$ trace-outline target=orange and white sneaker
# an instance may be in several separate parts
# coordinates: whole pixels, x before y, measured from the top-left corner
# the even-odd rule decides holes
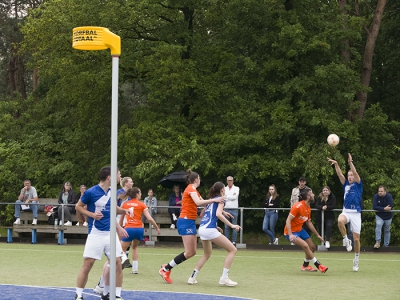
[[[318,268],[320,272],[325,273],[328,269],[328,267],[321,265],[320,264]]]
[[[306,267],[304,266],[301,267],[301,271],[310,272],[317,272],[318,270],[314,268],[309,265],[309,266]]]
[[[172,284],[172,279],[171,281],[170,275],[171,271],[168,271],[164,270],[164,269],[166,265],[167,264],[163,264],[161,267],[161,269],[159,271],[160,276],[162,277],[164,281],[170,284]]]

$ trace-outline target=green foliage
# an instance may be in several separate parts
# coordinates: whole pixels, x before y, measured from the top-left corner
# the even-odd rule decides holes
[[[400,195],[399,136],[399,126],[395,103],[397,82],[386,80],[397,76],[393,51],[398,43],[394,30],[398,21],[393,14],[385,15],[382,34],[391,46],[381,41],[378,45],[376,80],[373,84],[373,96],[362,119],[348,121],[348,113],[359,105],[354,102],[355,93],[360,90],[360,65],[365,38],[361,23],[369,18],[363,5],[364,15],[343,17],[335,0],[325,3],[306,0],[292,10],[286,12],[282,2],[273,0],[195,1],[178,0],[163,2],[153,0],[84,2],[75,0],[49,0],[39,8],[32,10],[21,28],[24,38],[21,48],[30,59],[28,67],[37,69],[40,78],[38,87],[26,100],[19,98],[0,100],[0,185],[1,201],[12,201],[24,178],[30,177],[41,197],[54,197],[65,180],[71,181],[76,189],[81,184],[96,184],[98,170],[110,162],[111,84],[111,59],[108,51],[79,51],[71,48],[72,28],[87,25],[104,26],[121,37],[119,113],[118,164],[124,176],[131,176],[141,189],[154,188],[159,199],[165,199],[171,191],[158,187],[158,181],[170,172],[191,168],[199,172],[205,183],[202,194],[216,181],[232,175],[240,189],[240,205],[246,207],[260,207],[269,184],[276,184],[283,206],[288,207],[291,191],[300,175],[304,175],[316,194],[327,183],[338,198],[338,208],[342,202],[342,190],[334,170],[327,161],[327,156],[338,160],[343,172],[347,171],[347,153],[352,153],[356,167],[364,183],[364,199],[371,199],[380,184],[385,184],[396,200]],[[259,231],[262,211],[251,212],[244,218],[248,229]],[[337,148],[328,147],[326,137],[331,133],[337,133],[341,140]],[[351,61],[345,63],[342,58],[343,42],[350,40]],[[285,217],[283,212],[277,227],[283,228]]]

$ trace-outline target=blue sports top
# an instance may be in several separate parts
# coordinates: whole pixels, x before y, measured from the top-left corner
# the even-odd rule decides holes
[[[344,198],[343,211],[346,212],[353,212],[358,211],[356,212],[361,212],[362,198],[363,188],[363,184],[361,180],[360,179],[360,183],[354,182],[351,185],[346,179],[344,185],[343,183]]]
[[[217,228],[218,219],[216,215],[216,213],[219,203],[217,202],[213,202],[206,205],[205,213],[202,218],[200,225],[200,227],[206,226],[204,227],[206,228]],[[225,201],[223,201],[224,205],[225,207]],[[213,197],[215,198],[219,197],[218,195],[217,197]]]
[[[81,199],[82,202],[87,205],[87,210],[91,212],[99,211],[104,215],[100,220],[96,220],[88,216],[88,233],[95,232],[100,233],[98,232],[108,233],[110,230],[110,212],[111,192],[110,187],[106,194],[99,184],[88,189],[84,194]]]

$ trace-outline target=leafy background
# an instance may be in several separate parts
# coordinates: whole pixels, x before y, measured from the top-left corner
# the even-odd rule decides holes
[[[260,208],[269,184],[276,184],[284,207],[289,207],[290,194],[300,176],[305,176],[317,195],[326,183],[338,198],[338,209],[342,203],[342,192],[338,178],[325,157],[337,159],[345,173],[348,152],[352,153],[356,167],[364,183],[364,198],[367,209],[372,209],[371,200],[379,185],[385,184],[395,200],[400,196],[399,127],[399,54],[395,51],[400,43],[398,34],[400,2],[387,1],[374,51],[371,81],[367,87],[360,79],[364,71],[364,54],[375,7],[383,0],[355,1],[337,1],[291,0],[292,9],[286,10],[284,0],[233,0],[105,1],[49,0],[45,1],[0,1],[2,26],[0,52],[0,74],[4,79],[0,85],[0,193],[2,202],[13,202],[25,178],[30,178],[41,197],[56,197],[64,181],[70,181],[76,190],[80,184],[96,184],[98,169],[110,163],[111,83],[111,60],[109,51],[77,51],[72,48],[72,28],[90,25],[106,27],[122,38],[122,54],[120,58],[118,164],[124,176],[130,176],[143,191],[153,187],[158,199],[166,199],[171,191],[160,187],[157,182],[167,173],[190,168],[199,172],[206,184],[201,191],[204,197],[214,182],[232,175],[240,189],[240,206]],[[246,213],[245,223],[246,231],[261,232],[262,212]],[[374,212],[364,215],[364,243],[374,243]],[[339,134],[341,141],[335,149],[327,145],[326,137],[331,133]],[[8,207],[0,212],[2,224],[11,224],[13,209]],[[394,218],[391,244],[399,244],[398,218]],[[362,110],[357,94],[367,91],[366,107]],[[283,229],[285,218],[283,213],[278,222],[278,230]]]

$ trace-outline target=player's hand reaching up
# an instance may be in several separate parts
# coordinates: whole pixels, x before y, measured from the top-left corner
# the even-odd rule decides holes
[[[353,162],[352,156],[349,152],[348,154],[348,162],[349,164]]]
[[[338,164],[337,161],[332,159],[328,157],[327,159],[330,163],[331,162],[332,165],[337,165]]]

